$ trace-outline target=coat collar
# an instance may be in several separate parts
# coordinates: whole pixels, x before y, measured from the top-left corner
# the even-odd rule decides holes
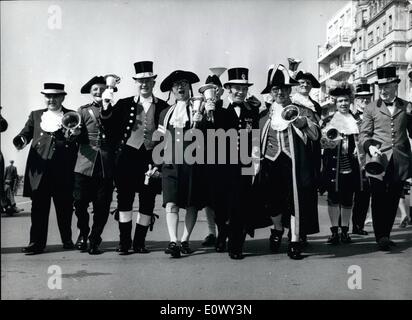
[[[230,105],[231,107],[232,102],[227,98],[223,100],[222,108],[224,109],[228,109],[229,107]],[[248,110],[251,110],[251,106],[246,102],[244,101],[242,105]]]
[[[392,116],[389,110],[386,106],[384,102],[380,99],[378,99],[377,104],[376,104],[380,111],[382,113],[390,117],[394,117],[400,113],[400,112],[405,111],[406,107],[404,104],[403,100],[398,97],[396,97],[394,101],[395,110]]]

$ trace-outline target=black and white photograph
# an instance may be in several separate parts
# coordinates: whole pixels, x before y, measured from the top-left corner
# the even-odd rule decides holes
[[[149,303],[152,318],[166,319],[170,317],[223,319],[227,316],[254,319],[262,313],[257,302],[293,300],[412,300],[412,199],[412,0],[81,0],[40,1],[0,1],[1,17],[0,159],[1,261],[1,300],[124,300]]]

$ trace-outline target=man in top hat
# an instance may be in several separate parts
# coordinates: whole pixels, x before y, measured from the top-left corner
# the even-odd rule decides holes
[[[75,245],[78,250],[84,251],[88,250],[89,254],[101,254],[99,247],[102,240],[101,236],[109,215],[113,189],[114,143],[103,127],[100,118],[102,106],[102,95],[106,88],[106,79],[102,76],[93,76],[81,89],[81,94],[90,94],[92,102],[82,106],[77,110],[81,117],[81,133],[78,139],[79,147],[75,169],[74,198],[75,213],[78,219],[77,225],[79,230],[79,235]],[[90,231],[89,220],[88,206],[91,201],[93,204],[93,224]],[[90,246],[88,248],[88,238],[90,242]]]
[[[6,167],[5,172],[4,179],[4,187],[7,205],[6,208],[6,212],[10,214],[14,213],[19,212],[19,211],[16,206],[15,197],[14,199],[16,185],[18,181],[18,176],[17,169],[14,165],[14,160],[10,160],[10,165]]]
[[[381,175],[373,175],[369,173],[372,198],[372,215],[375,238],[380,250],[387,251],[396,244],[390,240],[390,233],[395,219],[400,197],[406,180],[411,176],[411,163],[412,159],[411,146],[408,138],[412,133],[412,104],[396,96],[400,80],[396,73],[396,67],[383,67],[377,69],[378,80],[374,83],[378,86],[379,99],[371,103],[364,109],[363,122],[361,126],[360,139],[366,154],[366,163],[370,162],[372,157],[381,163],[385,170]]]
[[[290,242],[288,248],[288,256],[292,259],[302,259],[300,237],[319,232],[317,201],[316,168],[312,142],[316,142],[319,138],[320,134],[314,109],[291,103],[290,95],[292,87],[298,84],[289,74],[283,65],[279,65],[270,79],[263,93],[269,92],[272,96],[274,101],[269,110],[261,115],[259,126],[261,130],[261,156],[260,169],[256,178],[259,198],[257,200],[260,210],[270,216],[273,227],[269,240],[270,248],[273,253],[278,253],[285,227],[289,228],[290,234]],[[289,120],[284,114],[285,110],[298,110],[296,117]]]
[[[221,108],[216,108],[214,116],[214,127],[217,129],[222,129],[227,132],[235,132],[237,136],[237,146],[230,145],[226,145],[225,163],[216,165],[218,172],[218,179],[216,183],[216,192],[224,198],[216,202],[215,211],[215,218],[218,229],[218,235],[215,247],[217,252],[224,252],[226,249],[226,241],[228,238],[228,252],[231,259],[243,259],[243,246],[247,229],[247,216],[253,214],[250,195],[252,184],[252,175],[243,175],[242,169],[251,165],[249,164],[242,164],[240,160],[240,154],[245,152],[245,147],[249,157],[251,157],[252,151],[252,129],[258,129],[258,123],[259,111],[257,107],[246,100],[249,87],[253,85],[248,79],[249,69],[241,67],[238,68],[232,68],[228,70],[228,81],[224,84],[224,88],[229,92],[228,98],[224,100]],[[246,133],[248,144],[246,145],[241,144],[242,140],[239,137]],[[238,162],[234,164],[230,161],[232,154],[237,154]]]
[[[137,253],[149,253],[145,245],[145,240],[148,229],[154,222],[154,208],[156,194],[161,193],[160,179],[151,178],[149,183],[145,185],[145,178],[150,166],[152,174],[154,170],[152,158],[152,152],[156,143],[152,140],[153,133],[158,127],[160,111],[168,107],[166,102],[154,96],[153,91],[157,75],[153,73],[153,61],[141,61],[134,64],[136,74],[132,77],[136,84],[136,95],[118,100],[113,107],[109,102],[111,98],[109,93],[107,100],[103,95],[103,110],[101,116],[103,126],[116,142],[116,153],[114,173],[114,179],[117,192],[117,210],[115,218],[119,220],[120,242],[117,251],[121,254],[127,254],[132,245],[131,233],[132,229],[133,205],[135,194],[139,193],[139,209],[133,241],[133,251]]]
[[[66,95],[63,83],[44,83],[44,89],[40,92],[43,94],[46,108],[32,111],[23,129],[13,140],[15,146],[19,151],[32,141],[27,161],[24,182],[23,196],[30,197],[32,201],[31,216],[30,243],[27,247],[23,248],[23,252],[30,254],[42,253],[46,245],[49,215],[51,200],[53,198],[60,234],[64,249],[72,249],[74,246],[72,241],[71,222],[73,210],[73,173],[76,160],[77,150],[76,136],[80,133],[77,129],[66,129],[62,127],[63,116],[70,111],[61,105]]]
[[[370,191],[369,180],[364,169],[365,159],[365,154],[361,148],[360,152],[362,167],[361,169],[363,180],[362,184],[364,189],[355,191],[353,207],[352,212],[352,233],[360,235],[368,235],[368,232],[364,230],[365,222],[370,203],[370,197],[371,195]],[[355,107],[356,109],[353,113],[354,118],[357,120],[359,128],[360,129],[363,119],[363,115],[365,107],[370,103],[373,95],[371,91],[370,84],[363,83],[356,86],[355,99]]]

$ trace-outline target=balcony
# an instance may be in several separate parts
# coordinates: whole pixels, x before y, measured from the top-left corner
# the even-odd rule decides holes
[[[352,63],[348,62],[345,62],[341,65],[339,65],[334,68],[327,73],[321,75],[319,83],[320,81],[321,85],[323,83],[329,79],[333,79],[339,81],[343,81],[347,80],[347,79],[353,71],[353,67]]]
[[[318,46],[318,58],[317,63],[322,63],[327,64],[334,57],[339,56],[344,53],[351,49],[351,45],[350,41],[352,36],[350,33],[346,33],[334,37],[324,46]]]

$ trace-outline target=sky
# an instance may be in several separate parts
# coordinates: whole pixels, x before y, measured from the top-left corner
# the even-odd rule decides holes
[[[317,46],[326,43],[326,22],[348,1],[334,0],[143,0],[118,1],[98,0],[68,0],[62,1],[1,1],[1,98],[2,114],[9,124],[8,130],[1,134],[1,148],[7,164],[12,158],[22,175],[24,169],[29,147],[17,152],[11,142],[24,126],[30,111],[45,108],[41,92],[44,82],[62,82],[68,94],[62,105],[73,110],[91,101],[89,95],[80,95],[80,88],[93,76],[114,73],[121,77],[116,99],[135,95],[133,62],[148,60],[154,61],[154,72],[158,75],[154,94],[164,99],[168,96],[160,91],[159,86],[164,78],[173,71],[179,69],[195,72],[201,81],[193,86],[195,94],[210,73],[209,67],[249,67],[249,81],[254,84],[249,91],[263,101],[260,93],[266,84],[268,66],[282,64],[288,66],[287,58],[291,57],[303,60],[299,67],[317,76]],[[220,77],[223,83],[227,81],[227,71]]]

